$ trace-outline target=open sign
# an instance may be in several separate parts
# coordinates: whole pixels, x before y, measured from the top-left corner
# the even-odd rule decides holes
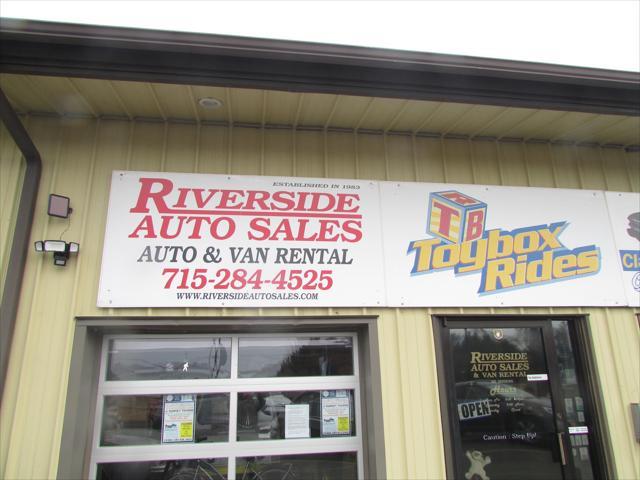
[[[475,401],[463,403],[458,404],[458,411],[460,420],[466,420],[474,418],[486,417],[491,415],[490,404],[488,399],[483,400]]]

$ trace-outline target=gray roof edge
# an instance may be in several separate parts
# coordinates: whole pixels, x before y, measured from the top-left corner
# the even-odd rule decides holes
[[[175,51],[185,50],[194,53],[266,58],[338,64],[345,64],[407,70],[447,71],[455,74],[506,77],[562,83],[593,84],[610,87],[619,86],[623,88],[633,86],[640,88],[640,72],[632,72],[512,60],[506,60],[458,55],[327,44],[287,40],[280,40],[211,34],[142,29],[0,18],[0,35],[17,37],[25,41],[43,42],[53,40],[63,43],[84,44],[117,48],[154,49],[160,46]]]

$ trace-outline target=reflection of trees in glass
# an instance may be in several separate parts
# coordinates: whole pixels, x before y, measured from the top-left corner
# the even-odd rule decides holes
[[[219,378],[221,370],[227,363],[228,358],[227,352],[222,343],[221,339],[217,338],[219,339],[214,339],[212,347],[209,350],[209,370],[211,373],[211,378]]]
[[[357,478],[357,455],[353,452],[339,452],[335,453],[309,454],[284,455],[263,457],[246,457],[237,459],[237,472],[244,472],[235,476],[241,480],[348,480]]]
[[[559,365],[563,378],[571,376],[566,371],[575,369],[575,365],[574,358],[571,346],[570,336],[568,326],[566,321],[552,321],[553,335]],[[575,374],[571,375],[575,378]]]
[[[306,345],[292,350],[286,358],[281,362],[280,367],[276,376],[280,377],[287,376],[307,376],[348,375],[352,374],[351,363],[351,350],[346,351],[333,348]]]
[[[240,344],[239,363],[239,375],[246,378],[312,376],[341,375],[353,375],[352,343],[350,338],[340,337],[320,338],[275,339],[265,340],[263,344],[258,340],[251,340]]]
[[[288,353],[280,363],[278,371],[275,376],[295,376],[296,370],[297,372],[302,365],[298,365],[299,361],[305,357],[299,353],[307,347],[302,346],[301,347],[291,348]]]
[[[228,477],[219,472],[225,472],[227,467],[227,459],[219,459],[211,458],[209,459],[167,460],[144,462],[127,462],[98,464],[98,478],[102,480],[117,480],[128,479],[151,480],[220,480]]]
[[[157,444],[161,442],[161,432],[163,419],[164,395],[118,395],[105,397],[103,415],[101,445],[128,445]],[[196,414],[194,428],[194,442],[203,442],[226,441],[228,433],[230,397],[228,393],[208,393],[196,395]]]
[[[199,342],[201,346],[184,347],[178,340],[176,348],[169,346],[166,341],[158,343],[154,346],[131,344],[125,343],[118,348],[114,348],[114,342],[110,346],[108,373],[108,380],[133,380],[156,379],[185,378],[215,378],[228,377],[230,371],[228,351],[230,347],[228,339],[214,338],[208,347],[204,347],[204,342]]]
[[[310,437],[315,438],[320,437],[322,428],[321,424],[322,420],[322,391],[316,390],[299,391],[238,392],[238,412],[237,416],[239,437],[243,440],[268,439],[283,439],[285,434],[285,411],[287,405],[309,405],[309,421]],[[350,420],[350,435],[355,435],[354,395],[352,390],[346,390],[349,402]]]
[[[155,412],[161,412],[162,396],[107,396],[104,403],[101,444],[108,445],[143,444],[158,443],[160,438],[160,424],[152,421]]]

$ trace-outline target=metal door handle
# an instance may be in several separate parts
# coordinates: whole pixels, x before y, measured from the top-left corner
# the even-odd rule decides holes
[[[561,462],[563,466],[566,466],[567,464],[565,451],[563,439],[564,433],[560,431],[557,435],[560,452]]]

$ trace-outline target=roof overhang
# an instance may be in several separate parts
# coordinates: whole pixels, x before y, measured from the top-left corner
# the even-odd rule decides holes
[[[633,116],[640,116],[640,74],[635,73],[448,55],[224,36],[17,20],[0,19],[0,72],[57,76],[248,88],[453,102]]]

